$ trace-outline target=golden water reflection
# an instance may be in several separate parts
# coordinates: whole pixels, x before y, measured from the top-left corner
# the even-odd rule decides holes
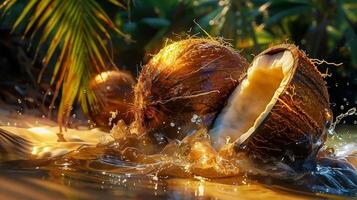
[[[297,191],[290,191],[277,185],[269,184],[264,185],[241,177],[237,177],[213,179],[208,179],[197,176],[190,178],[171,178],[148,173],[154,166],[141,169],[136,166],[132,167],[128,166],[120,167],[114,165],[100,163],[91,151],[86,155],[77,155],[75,162],[65,159],[59,160],[46,167],[40,167],[17,170],[0,170],[0,196],[9,199],[20,199],[25,196],[34,199],[53,199],[54,194],[58,199],[97,199],[105,196],[108,199],[128,198],[145,199],[265,199],[276,199],[280,198],[289,199],[344,198],[335,196],[329,196],[318,194],[304,194]],[[29,147],[29,154],[24,155],[16,154],[8,160],[14,160],[13,166],[24,164],[18,159],[40,159],[57,157],[75,151],[80,147],[94,147],[99,143],[104,143],[114,140],[109,134],[98,129],[89,129],[84,127],[80,129],[68,129],[64,136],[68,142],[57,142],[57,135],[58,127],[42,125],[35,127],[24,128],[9,126],[1,126],[0,128],[10,133],[20,137],[29,142],[23,147]],[[195,144],[192,149],[202,150],[201,144]],[[333,146],[344,145],[339,143],[329,143]],[[210,157],[206,156],[204,160],[209,163]],[[12,149],[9,147],[9,152],[17,148]],[[19,143],[14,144],[18,148]],[[195,159],[194,153],[191,157]],[[88,162],[82,161],[93,160]]]

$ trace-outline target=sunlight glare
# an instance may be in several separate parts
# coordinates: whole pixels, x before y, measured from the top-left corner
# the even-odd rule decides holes
[[[33,133],[37,134],[46,135],[50,134],[54,134],[53,132],[43,127],[32,127],[34,128],[29,128],[28,130]]]

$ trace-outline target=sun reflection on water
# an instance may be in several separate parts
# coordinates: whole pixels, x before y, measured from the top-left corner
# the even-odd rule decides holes
[[[43,135],[50,134],[55,135],[55,133],[54,133],[48,129],[47,129],[44,127],[31,127],[33,128],[28,128],[29,131],[36,134],[45,134]]]

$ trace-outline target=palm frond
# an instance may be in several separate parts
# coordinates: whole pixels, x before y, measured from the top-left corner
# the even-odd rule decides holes
[[[36,52],[42,48],[47,52],[43,60],[44,66],[54,63],[51,82],[51,86],[56,85],[56,88],[50,108],[53,108],[54,100],[59,94],[60,87],[62,87],[62,94],[61,101],[58,112],[58,120],[60,127],[67,124],[67,120],[70,114],[72,106],[77,99],[80,104],[84,112],[94,111],[95,105],[99,99],[87,88],[89,80],[96,74],[102,71],[115,66],[110,55],[110,51],[107,44],[111,38],[108,28],[126,39],[131,39],[118,29],[98,3],[96,0],[29,0],[23,11],[17,18],[13,25],[13,29],[19,29],[21,24],[26,24],[21,32],[33,39],[36,35],[40,37]],[[0,7],[6,12],[10,10],[17,0],[5,0]],[[106,0],[119,7],[125,7],[118,0]]]

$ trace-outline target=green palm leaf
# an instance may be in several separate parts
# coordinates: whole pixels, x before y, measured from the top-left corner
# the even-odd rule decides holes
[[[115,66],[110,55],[107,43],[111,38],[108,28],[126,39],[130,39],[117,28],[99,4],[94,0],[29,0],[26,5],[23,11],[17,18],[13,25],[13,29],[19,29],[21,24],[26,24],[22,31],[24,35],[32,38],[37,35],[41,37],[37,45],[37,52],[41,47],[47,52],[43,60],[45,66],[52,62],[54,63],[53,73],[51,85],[56,85],[55,91],[50,108],[53,107],[54,100],[58,95],[62,86],[62,96],[58,114],[58,120],[60,127],[67,124],[67,120],[70,114],[72,106],[77,99],[85,113],[96,112],[94,105],[100,101],[93,92],[87,89],[88,83],[93,75],[107,69]],[[5,0],[0,7],[5,12],[9,11],[18,0]],[[106,0],[119,7],[124,7],[118,0]]]

